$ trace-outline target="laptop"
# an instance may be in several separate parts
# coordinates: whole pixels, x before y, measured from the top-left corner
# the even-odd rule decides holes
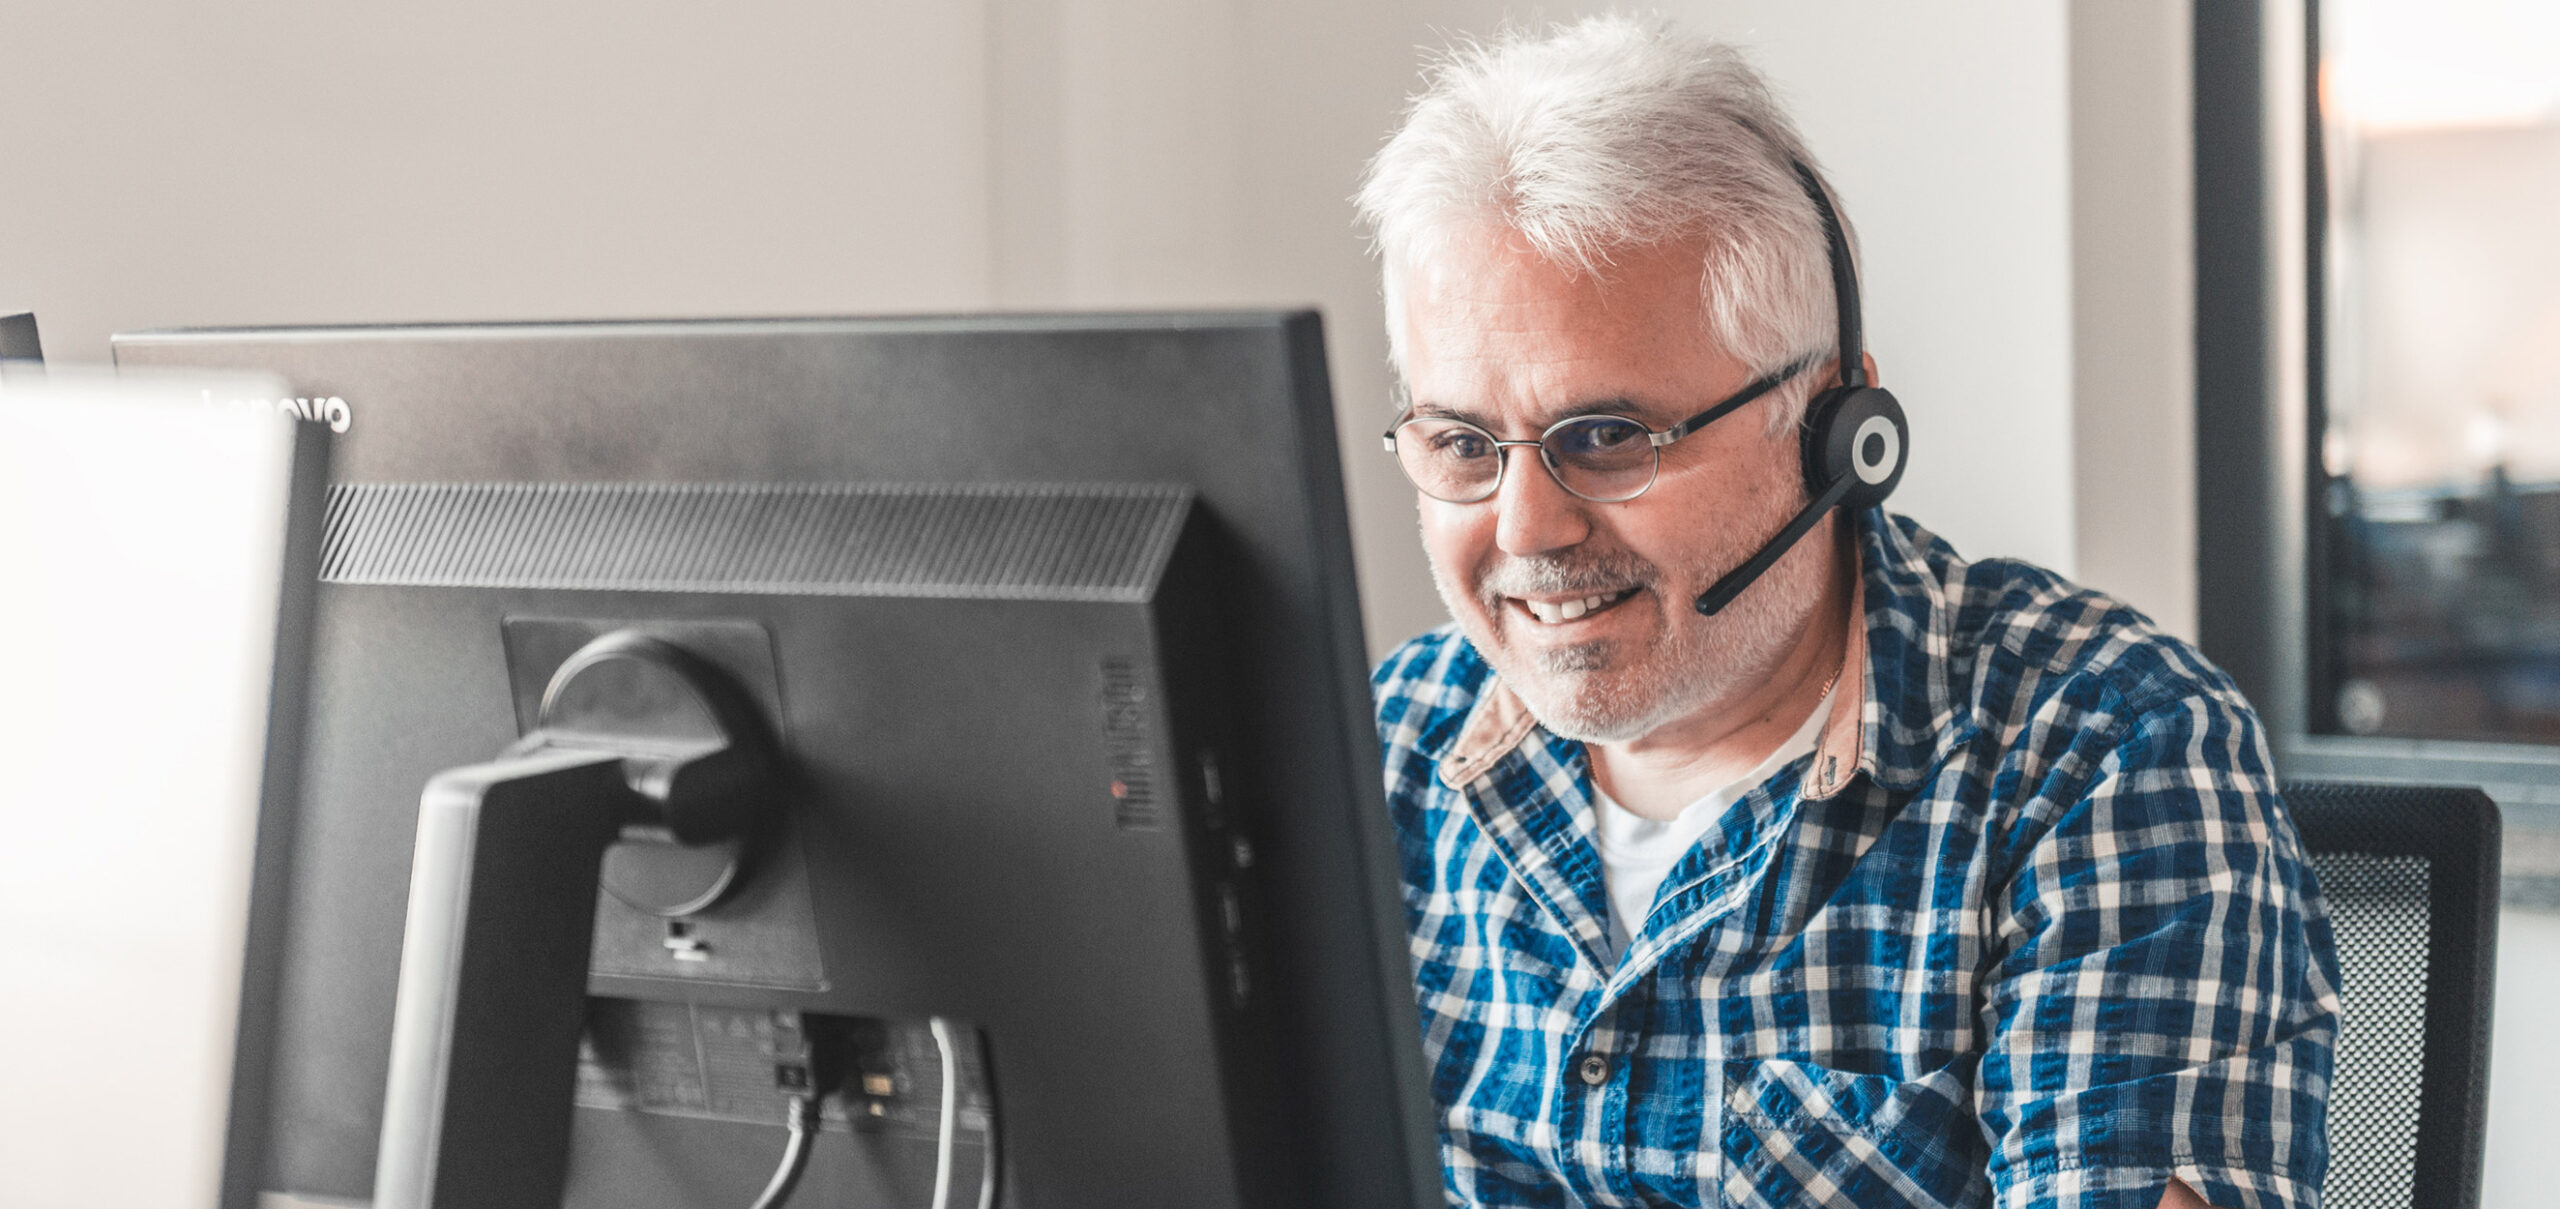
[[[74,374],[19,362],[0,374],[0,639],[9,650],[6,692],[0,692],[0,871],[0,1037],[6,1037],[7,1077],[0,1080],[0,1204],[165,1209],[214,1205],[221,1189],[260,804],[296,726],[270,727],[270,718],[299,719],[298,666],[325,474],[325,431],[256,404],[285,392],[261,380]]]

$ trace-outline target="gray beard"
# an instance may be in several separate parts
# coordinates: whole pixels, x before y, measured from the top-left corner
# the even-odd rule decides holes
[[[1640,738],[1663,726],[1731,700],[1770,677],[1807,630],[1822,587],[1818,540],[1801,541],[1714,618],[1696,616],[1688,599],[1661,602],[1673,613],[1668,635],[1634,650],[1613,639],[1533,652],[1514,652],[1467,620],[1468,637],[1541,725],[1561,737],[1588,743],[1618,743]],[[1665,577],[1649,562],[1623,550],[1507,559],[1488,567],[1473,594],[1485,617],[1501,616],[1504,596],[1601,594],[1643,584],[1658,589]],[[1456,606],[1469,595],[1434,564],[1434,583],[1453,616],[1466,617]],[[1757,549],[1757,542],[1710,573],[1689,578],[1706,584]],[[1800,500],[1764,526],[1750,525],[1745,532],[1773,531]]]

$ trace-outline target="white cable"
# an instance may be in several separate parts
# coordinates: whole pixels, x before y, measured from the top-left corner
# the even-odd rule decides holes
[[[977,1209],[995,1209],[1000,1180],[1000,1155],[997,1111],[991,1096],[984,1130],[980,1187]],[[982,1036],[978,1052],[981,1064],[981,1089],[988,1090],[988,1076],[984,1073],[991,1064]]]
[[[959,1073],[951,1025],[947,1019],[938,1016],[930,1019],[930,1027],[939,1052],[942,1066],[941,1115],[937,1146],[935,1183],[931,1209],[950,1209],[950,1195],[956,1146]]]
[[[783,1158],[771,1181],[749,1209],[778,1209],[786,1203],[802,1177],[810,1157],[814,1136],[821,1127],[821,1104],[814,1094],[794,1097],[788,1110],[788,1138]]]

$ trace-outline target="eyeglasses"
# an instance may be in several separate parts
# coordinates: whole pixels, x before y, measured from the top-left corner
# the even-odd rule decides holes
[[[1711,407],[1664,430],[1655,431],[1628,417],[1600,414],[1572,416],[1551,425],[1535,440],[1502,440],[1475,424],[1449,417],[1413,416],[1409,406],[1384,436],[1384,449],[1396,455],[1405,474],[1424,494],[1444,502],[1463,504],[1491,498],[1499,489],[1509,461],[1505,449],[1535,446],[1547,471],[1564,490],[1584,500],[1602,503],[1624,502],[1642,495],[1659,475],[1661,449],[1736,410],[1820,362],[1819,356],[1802,359],[1759,379]]]

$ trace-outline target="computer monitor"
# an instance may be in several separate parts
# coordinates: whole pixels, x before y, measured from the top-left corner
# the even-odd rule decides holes
[[[34,362],[41,363],[43,359],[39,331],[35,316],[31,313],[0,314],[0,362]]]
[[[290,763],[293,726],[301,718],[299,637],[306,633],[325,474],[325,443],[275,416],[204,410],[200,392],[247,393],[274,388],[234,381],[146,381],[12,364],[0,369],[0,626],[9,639],[7,690],[0,707],[0,916],[11,921],[7,958],[0,960],[0,1035],[9,1038],[8,1074],[0,1079],[0,1205],[124,1209],[209,1209],[224,1153],[251,860],[263,802],[290,804],[263,770]]]
[[[271,370],[296,385],[272,404],[338,431],[305,748],[271,909],[253,916],[243,1046],[267,1057],[234,1079],[242,1135],[225,1179],[232,1205],[266,1192],[325,1200],[390,1202],[646,1206],[750,1203],[785,1152],[793,1081],[837,1082],[793,1205],[973,1204],[990,1187],[1005,1206],[1424,1206],[1441,1200],[1376,757],[1320,331],[1311,313],[187,330],[117,336],[118,363]],[[524,800],[560,819],[501,843]]]

